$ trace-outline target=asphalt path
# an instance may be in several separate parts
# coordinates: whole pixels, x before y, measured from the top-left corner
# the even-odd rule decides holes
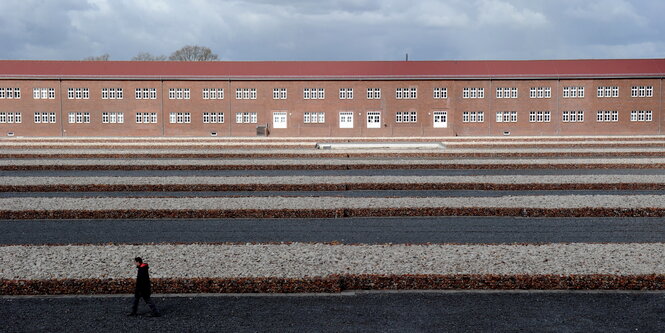
[[[624,175],[628,174],[649,175],[665,175],[665,169],[528,169],[506,170],[505,169],[475,170],[433,169],[387,169],[367,170],[363,169],[357,170],[351,170],[164,170],[129,170],[125,171],[109,170],[51,170],[19,171],[0,171],[0,177],[83,177],[100,176],[148,177],[189,176],[314,176],[440,176],[498,175]]]
[[[141,303],[138,317],[127,317],[132,301],[132,295],[116,297],[48,297],[0,298],[0,326],[3,332],[270,332],[661,332],[665,331],[665,295],[660,292],[439,292],[357,293],[326,295],[258,295],[161,297],[153,294],[153,299],[164,316],[157,318],[146,317],[147,307]]]
[[[166,219],[144,220],[0,220],[0,244],[54,244],[155,243],[276,242],[338,242],[346,244],[426,243],[538,243],[571,242],[615,243],[641,242],[665,242],[665,221],[661,218],[533,218],[511,217],[396,217],[392,218],[295,219]]]

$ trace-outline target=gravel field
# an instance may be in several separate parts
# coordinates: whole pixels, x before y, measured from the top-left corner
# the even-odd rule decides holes
[[[405,153],[439,153],[443,154],[468,153],[494,154],[501,153],[571,153],[571,148],[526,148],[522,149],[510,148],[497,148],[493,147],[489,149],[465,149],[461,148],[445,149],[341,149],[328,150],[311,148],[307,149],[252,149],[251,154],[282,154],[317,155],[334,153],[365,154],[390,153],[392,154]],[[246,154],[248,150],[236,148],[220,150],[216,149],[161,149],[157,148],[147,151],[143,149],[118,148],[100,149],[5,149],[0,149],[0,153],[23,154],[104,154],[108,153],[115,154],[141,154],[145,155],[156,154],[182,153],[201,154]],[[604,147],[588,148],[575,148],[573,152],[578,153],[584,153],[599,152],[603,153],[624,152],[636,153],[645,152],[665,152],[665,147],[647,147],[643,148],[625,147]]]
[[[93,211],[108,210],[185,210],[268,210],[291,209],[300,210],[352,208],[430,208],[434,207],[473,208],[495,207],[500,208],[543,208],[547,209],[574,208],[665,208],[665,195],[628,195],[622,196],[600,195],[577,195],[563,196],[541,195],[536,196],[474,197],[449,197],[415,198],[411,197],[395,198],[382,198],[306,197],[297,197],[275,196],[268,197],[182,198],[74,198],[55,197],[51,198],[38,197],[0,198],[0,208],[5,211],[17,211],[34,210],[38,211],[67,210]]]
[[[341,184],[394,183],[400,184],[447,183],[462,183],[466,184],[479,183],[506,184],[598,184],[665,183],[665,175],[563,175],[559,176],[537,175],[512,175],[508,176],[496,175],[476,175],[472,176],[319,176],[315,177],[307,176],[288,176],[268,177],[262,176],[226,177],[173,176],[167,177],[2,177],[3,185],[15,186],[24,185],[45,185],[118,184],[144,185],[149,184],[287,184]]]
[[[198,244],[176,245],[120,245],[6,246],[0,247],[0,279],[40,279],[133,278],[136,273],[131,261],[134,256],[140,255],[151,264],[151,276],[157,278],[232,277],[323,277],[335,274],[493,274],[501,275],[542,274],[566,275],[579,274],[645,275],[650,274],[665,274],[665,264],[661,255],[665,250],[665,243],[593,244],[586,243],[533,245],[338,245],[293,243],[289,244],[249,244],[221,245]]]
[[[549,158],[527,159],[514,158],[498,159],[439,159],[421,158],[367,159],[347,158],[313,159],[300,158],[296,159],[270,158],[242,159],[152,159],[148,158],[144,159],[59,159],[56,157],[47,159],[0,159],[0,166],[13,166],[84,165],[172,165],[176,166],[181,165],[402,165],[406,166],[413,165],[456,165],[460,164],[477,165],[508,165],[513,164],[554,165],[602,164],[615,165],[619,164],[638,165],[665,164],[665,158]]]

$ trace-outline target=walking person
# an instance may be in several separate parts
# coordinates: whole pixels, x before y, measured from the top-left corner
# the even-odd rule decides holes
[[[151,285],[149,275],[149,268],[148,264],[144,263],[141,257],[136,257],[134,260],[136,266],[138,270],[136,283],[135,296],[132,311],[128,316],[136,316],[139,302],[142,297],[149,306],[152,312],[148,315],[154,317],[159,317],[161,316],[154,303],[150,298],[151,292]]]

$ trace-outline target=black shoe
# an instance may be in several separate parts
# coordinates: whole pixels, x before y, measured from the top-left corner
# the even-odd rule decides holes
[[[133,312],[128,314],[126,315],[128,316],[137,316],[137,313]]]
[[[161,317],[161,314],[159,313],[151,313],[147,314],[147,317]]]

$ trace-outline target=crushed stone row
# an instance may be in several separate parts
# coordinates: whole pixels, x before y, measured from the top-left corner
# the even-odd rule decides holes
[[[242,185],[257,184],[268,185],[291,184],[366,184],[370,183],[379,184],[451,184],[551,184],[652,184],[656,183],[665,184],[665,175],[647,175],[632,174],[628,175],[485,175],[463,176],[315,176],[180,176],[158,177],[133,176],[95,177],[36,177],[32,176],[20,177],[2,177],[2,186],[65,185],[115,185],[119,184],[126,185],[195,185],[199,184],[212,185]]]
[[[132,278],[136,275],[131,259],[140,255],[151,265],[151,276],[157,278],[234,277],[281,277],[292,278],[329,276],[335,274],[398,274],[468,274],[525,275],[546,274],[560,275],[583,274],[636,275],[651,274],[665,274],[665,263],[662,259],[665,243],[589,244],[591,243],[524,245],[448,245],[442,244],[420,245],[337,245],[310,243],[293,243],[289,244],[179,244],[28,246],[0,246],[0,279],[81,279],[92,278],[103,279]]]
[[[660,164],[665,164],[665,158],[655,158],[637,157],[633,158],[540,158],[536,159],[520,158],[494,159],[432,159],[424,158],[368,159],[346,158],[314,159],[307,159],[303,158],[291,159],[280,158],[274,159],[268,158],[246,159],[175,159],[171,158],[163,159],[63,159],[56,158],[50,159],[0,159],[0,166],[34,166],[61,165],[65,166],[80,165],[136,165],[140,166],[145,165],[256,165],[406,165],[455,165],[459,164],[480,165],[491,165],[530,164],[539,165],[562,164],[570,165],[587,164],[606,164],[610,165],[623,164],[637,164],[641,165]]]
[[[536,195],[532,196],[470,197],[415,197],[383,198],[361,197],[355,198],[322,196],[322,197],[274,196],[264,197],[212,197],[156,198],[145,197],[131,198],[102,197],[92,198],[40,197],[0,198],[0,211],[59,211],[63,210],[82,211],[137,210],[141,211],[162,210],[272,210],[290,209],[294,210],[329,209],[426,208],[540,208],[544,209],[607,208],[618,209],[665,208],[665,195],[571,195],[567,196],[545,195]]]
[[[432,149],[339,149],[332,150],[320,149],[252,149],[250,153],[258,155],[287,155],[291,154],[304,155],[323,155],[333,153],[366,154],[389,153],[393,154],[402,153],[414,153],[423,154],[427,153],[446,154],[477,154],[538,153],[560,154],[583,153],[654,153],[665,152],[665,147],[644,147],[640,148],[630,147],[612,147],[608,148],[600,147],[588,147],[571,149],[567,148],[496,148],[492,147],[488,149],[477,148],[469,149],[456,148]],[[155,155],[166,154],[246,154],[247,150],[238,148],[220,150],[216,149],[161,149],[157,148],[148,150],[142,149],[128,149],[124,148],[114,149],[69,149],[65,148],[43,149],[14,149],[0,148],[0,153],[19,155],[50,154],[54,155],[63,154],[91,155],[96,154],[151,154]]]

